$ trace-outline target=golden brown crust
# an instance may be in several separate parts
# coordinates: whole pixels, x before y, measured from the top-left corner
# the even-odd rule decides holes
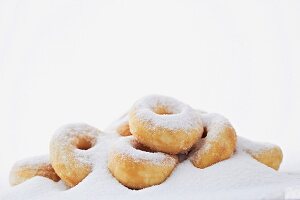
[[[118,126],[117,131],[119,134],[119,135],[124,136],[130,136],[131,134],[129,124],[129,122],[127,121]]]
[[[194,129],[189,130],[189,133],[186,133],[186,131],[178,129],[179,130],[170,130],[165,128],[159,127],[153,127],[147,122],[139,120],[136,116],[136,114],[134,111],[130,113],[130,118],[129,123],[132,135],[136,138],[139,142],[155,151],[158,151],[171,154],[176,154],[184,152],[189,150],[197,141],[202,136],[203,130],[202,125],[194,128]]]
[[[249,151],[245,151],[248,153],[255,159],[263,164],[276,170],[278,170],[282,161],[283,157],[283,155],[282,150],[277,146],[272,147],[274,148],[270,148],[257,152]]]
[[[127,187],[131,189],[141,189],[155,185],[161,184],[163,182],[169,177],[176,165],[156,165],[152,163],[144,161],[137,161],[129,157],[124,157],[124,155],[114,154],[109,160],[108,167],[113,176],[122,184]]]
[[[50,163],[33,163],[35,164],[30,164],[18,165],[13,167],[10,173],[10,183],[12,186],[17,185],[31,178],[36,176],[40,176],[48,178],[56,182],[60,180],[60,178],[55,172]]]
[[[120,143],[113,150],[109,155],[108,164],[108,169],[117,180],[122,184],[127,187],[131,189],[140,189],[160,184],[166,180],[170,175],[176,166],[178,162],[178,158],[177,156],[160,153],[150,152],[148,148],[140,144],[130,136],[125,140],[119,140]]]
[[[278,170],[282,161],[283,157],[283,155],[282,151],[279,146],[273,144],[267,143],[256,142],[242,137],[238,137],[238,148],[252,156],[254,159],[263,164],[276,170]]]
[[[194,166],[195,166],[199,168],[205,168],[221,161],[227,159],[232,156],[236,148],[236,134],[234,129],[230,126],[225,126],[213,140],[206,140],[206,138],[200,140],[191,154],[190,159]]]
[[[91,172],[92,168],[91,164],[84,160],[84,161],[78,158],[85,158],[86,150],[90,149],[96,142],[99,130],[93,127],[89,126],[85,124],[71,124],[65,128],[61,128],[57,134],[53,137],[50,143],[50,157],[51,163],[55,171],[68,186],[72,187],[76,185],[80,182]],[[81,156],[76,155],[81,152]]]
[[[52,150],[51,153],[51,162],[53,167],[57,173],[61,178],[68,186],[72,187],[76,185],[84,179],[91,171],[91,166],[80,161],[74,156],[72,155],[73,149],[72,147],[65,147],[67,148],[63,151],[57,152],[56,150]],[[51,145],[51,149],[56,149],[55,145]],[[62,157],[66,157],[66,159],[64,158]]]

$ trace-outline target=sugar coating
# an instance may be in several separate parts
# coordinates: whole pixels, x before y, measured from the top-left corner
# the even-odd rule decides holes
[[[126,136],[128,137],[123,137],[119,138],[117,142],[115,144],[112,149],[112,153],[117,153],[128,157],[128,156],[138,162],[141,161],[147,161],[160,165],[173,165],[176,163],[176,159],[175,159],[171,157],[167,154],[159,152],[149,152],[140,150],[133,147],[134,137],[132,136]]]
[[[84,123],[71,123],[73,124],[68,124],[63,126],[56,130],[52,138],[51,143],[59,142],[59,145],[56,145],[56,148],[59,148],[59,151],[63,152],[65,147],[66,148],[72,146],[73,151],[73,156],[79,161],[83,163],[89,163],[91,162],[89,158],[93,149],[94,148],[91,148],[87,150],[83,150],[79,149],[74,146],[73,147],[72,140],[76,137],[82,135],[86,135],[90,136],[95,139],[91,141],[93,146],[95,145],[96,141],[97,138],[101,132],[101,131],[96,128]],[[68,155],[62,154],[61,158],[66,161],[68,161],[70,155]]]
[[[100,130],[85,123],[72,123],[60,127],[60,128],[56,130],[53,136],[53,140],[54,139],[58,138],[60,140],[68,142],[67,141],[74,136],[82,134],[87,134],[96,137],[99,135],[100,131]]]
[[[215,141],[218,137],[224,128],[228,127],[232,127],[228,119],[221,115],[217,113],[208,113],[203,111],[197,110],[198,115],[201,116],[202,121],[204,129],[205,129],[207,134],[205,138],[201,138],[195,145],[193,151],[192,149],[191,154],[195,153],[196,152],[206,152],[210,150],[212,146],[211,147],[211,142]]]
[[[23,159],[18,161],[14,164],[14,168],[15,168],[30,166],[44,164],[46,164],[44,165],[50,164],[49,157],[49,155],[41,155],[39,156],[35,156],[28,158]]]
[[[207,136],[204,138],[207,140],[212,140],[216,138],[224,127],[226,127],[231,126],[231,125],[228,119],[221,115],[216,113],[205,113],[198,111],[198,113],[201,117],[203,125],[206,128],[207,132]]]
[[[12,168],[9,177],[10,183],[18,183],[23,181],[24,179],[24,178],[17,176],[15,173],[21,170],[24,170],[29,169],[32,171],[36,170],[37,172],[42,165],[45,166],[50,165],[49,156],[50,155],[39,155],[41,156],[37,156],[31,157],[17,161]]]
[[[165,96],[157,95],[150,95],[152,96],[147,96],[137,101],[133,106],[130,112],[134,112],[139,120],[145,122],[149,122],[149,128],[162,127],[171,130],[185,130],[188,134],[190,129],[194,129],[202,125],[201,119],[195,110],[194,110],[189,106],[173,98]],[[158,114],[154,112],[155,108],[160,106],[165,107],[168,111],[173,114]]]
[[[247,139],[243,137],[239,136],[237,139],[238,146],[241,150],[252,153],[252,154],[256,155],[262,152],[263,151],[278,147],[279,146],[269,143],[255,142],[251,140]]]

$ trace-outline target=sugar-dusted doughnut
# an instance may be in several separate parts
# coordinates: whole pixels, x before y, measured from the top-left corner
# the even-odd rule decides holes
[[[55,172],[50,163],[48,155],[44,155],[42,156],[38,156],[25,159],[19,161],[15,163],[10,172],[9,181],[11,185],[17,185],[33,177],[38,176],[42,176],[50,179],[56,182],[60,180],[60,178]]]
[[[195,110],[194,110],[189,106],[177,100],[170,97],[155,95],[142,98],[134,104],[129,113],[129,123],[130,131],[137,140],[139,142],[153,150],[172,154],[176,154],[188,151],[201,137],[203,132],[203,128],[201,119]]]
[[[95,144],[100,131],[93,127],[83,123],[77,124],[69,124],[62,127],[57,130],[54,135],[50,143],[50,160],[53,167],[55,171],[68,186],[72,187],[76,185],[80,182],[91,172],[92,166],[89,160],[89,152],[92,151],[92,148]]]
[[[189,158],[193,164],[195,166],[199,168],[205,168],[223,160],[228,159],[234,152],[236,148],[236,134],[234,129],[230,123],[226,118],[219,114],[213,113],[208,114],[198,112],[201,116],[203,123],[204,129],[204,133],[203,138],[200,139],[193,148],[195,148],[191,152]]]
[[[255,142],[239,136],[237,142],[238,140],[238,148],[246,152],[252,156],[255,159],[263,164],[276,170],[278,170],[282,161],[283,157],[283,155],[282,151],[279,146],[273,144],[267,143],[265,143]]]
[[[176,165],[178,161],[177,156],[173,155],[169,155],[164,153],[158,152],[150,152],[147,148],[136,141],[131,135],[127,137],[123,137],[118,140],[112,149],[109,155],[108,164],[108,169],[112,174],[120,183],[129,188],[134,189],[140,189],[145,188],[151,186],[160,184],[166,180],[172,172]]]

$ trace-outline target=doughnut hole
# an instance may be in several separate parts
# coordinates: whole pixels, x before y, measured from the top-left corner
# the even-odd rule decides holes
[[[203,130],[202,138],[205,138],[207,135],[207,127],[204,127]]]
[[[159,115],[170,115],[175,114],[175,113],[171,111],[165,106],[157,106],[153,108],[154,113],[158,114]]]
[[[81,135],[74,138],[74,139],[72,143],[77,149],[83,150],[87,150],[93,147],[94,146],[94,142],[92,138],[86,135]]]

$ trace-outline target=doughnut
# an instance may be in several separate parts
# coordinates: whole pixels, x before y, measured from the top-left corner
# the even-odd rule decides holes
[[[158,152],[152,152],[146,147],[137,142],[131,135],[127,137],[121,137],[116,143],[112,149],[109,155],[108,164],[108,168],[112,175],[122,184],[127,187],[131,189],[141,189],[155,185],[161,184],[163,182],[168,178],[177,164],[178,160],[177,156],[173,155],[169,155],[164,153]]]
[[[170,97],[155,95],[142,98],[134,104],[129,113],[129,123],[130,131],[137,141],[142,144],[153,150],[171,154],[176,154],[186,152],[201,138],[203,131],[202,121],[197,112],[187,105]]]
[[[205,168],[221,161],[229,158],[234,152],[236,148],[236,134],[234,129],[230,123],[226,118],[221,115],[215,113],[211,113],[207,114],[202,112],[198,114],[202,117],[204,131],[203,138],[200,139],[193,148],[189,156],[190,161],[192,162],[195,167],[200,168]]]
[[[60,180],[60,178],[55,172],[50,163],[48,154],[43,156],[38,156],[25,159],[19,161],[15,163],[10,172],[9,181],[12,186],[17,185],[33,177],[38,176],[42,176],[50,179],[56,182]]]
[[[127,136],[131,135],[130,129],[129,127],[129,123],[127,122],[123,122],[122,125],[121,123],[117,129],[117,132],[122,136]]]
[[[100,131],[93,127],[83,123],[77,124],[69,124],[62,127],[57,130],[51,140],[50,145],[50,160],[53,167],[55,171],[68,186],[72,187],[76,185],[80,182],[91,172],[92,166],[89,160],[90,151],[92,151],[92,147],[96,144],[98,135],[99,135]]]
[[[111,124],[105,130],[105,131],[110,132],[116,133],[120,136],[127,136],[131,135],[130,129],[129,127],[128,116],[128,112],[127,112],[124,114],[119,118]]]
[[[283,155],[282,151],[279,146],[273,144],[267,143],[262,143],[254,142],[245,138],[242,137],[238,137],[238,147],[242,150],[251,155],[254,159],[263,164],[276,170],[278,170],[282,161],[283,157]]]
[[[116,130],[119,135],[123,136],[127,136],[132,135],[130,131],[128,119],[128,115],[126,114],[124,114],[126,115],[121,118]]]

